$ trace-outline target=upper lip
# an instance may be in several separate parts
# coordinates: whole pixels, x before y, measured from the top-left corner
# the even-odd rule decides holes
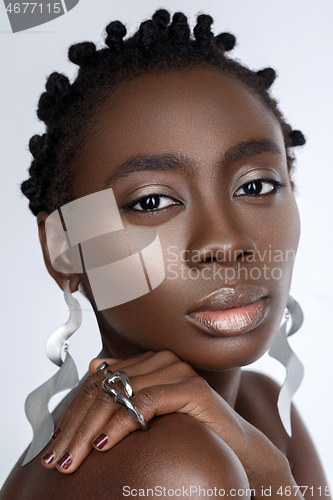
[[[268,298],[269,294],[265,288],[248,284],[241,284],[234,286],[221,288],[211,293],[202,299],[197,306],[194,306],[188,314],[203,311],[216,311],[229,309],[237,307],[243,307],[250,304],[255,303],[264,298]]]

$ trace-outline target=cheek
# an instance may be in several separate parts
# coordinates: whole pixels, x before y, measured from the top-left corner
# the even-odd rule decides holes
[[[294,198],[292,195],[286,198],[276,207],[268,208],[260,213],[260,217],[253,216],[252,222],[249,222],[249,235],[252,232],[258,251],[258,259],[272,264],[276,263],[287,264],[293,263],[298,246],[300,235],[300,220],[297,206]]]
[[[258,226],[258,235],[256,243],[258,252],[255,264],[251,264],[261,269],[261,277],[264,277],[264,284],[267,285],[272,297],[271,302],[271,332],[274,333],[278,330],[281,318],[288,299],[293,269],[300,236],[300,219],[298,209],[293,194],[289,198],[285,199],[283,204],[279,210],[266,213],[262,215],[260,226]],[[272,338],[267,337],[267,341],[271,342]]]
[[[161,285],[149,293],[133,301],[108,310],[102,311],[102,314],[117,335],[127,342],[138,345],[143,348],[150,350],[173,349],[175,339],[179,330],[179,321],[181,317],[179,306],[179,300],[181,300],[181,296],[177,295],[177,290],[174,283],[170,286],[171,281],[165,280]]]

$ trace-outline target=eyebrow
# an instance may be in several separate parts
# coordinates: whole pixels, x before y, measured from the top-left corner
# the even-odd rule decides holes
[[[135,156],[118,166],[109,178],[107,184],[108,186],[119,179],[127,176],[134,172],[147,171],[179,171],[190,177],[194,175],[195,171],[192,164],[186,157],[180,157],[175,154],[169,153],[164,154],[150,155],[142,155]],[[283,160],[284,156],[280,149],[274,142],[269,139],[264,138],[257,140],[250,140],[241,142],[229,148],[223,155],[219,163],[222,167],[226,167],[232,163],[254,157],[264,153],[270,153]]]
[[[259,140],[251,140],[242,142],[230,148],[224,153],[222,161],[223,166],[226,166],[230,164],[239,160],[245,160],[248,158],[254,157],[264,153],[269,153],[282,159],[284,158],[284,155],[276,143],[269,139],[264,138]]]
[[[129,159],[129,160],[118,166],[108,180],[108,185],[123,177],[127,176],[134,172],[147,171],[180,171],[186,174],[192,175],[194,173],[192,166],[188,161],[184,161],[184,159],[174,154],[168,153],[166,154],[150,155],[136,156]]]

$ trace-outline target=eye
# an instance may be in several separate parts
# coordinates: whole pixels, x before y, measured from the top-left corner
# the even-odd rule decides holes
[[[149,211],[149,212],[161,210],[173,205],[178,205],[181,203],[169,196],[164,195],[160,194],[150,194],[145,196],[142,196],[125,205],[123,208],[127,210],[131,210],[145,212]]]
[[[284,185],[280,182],[274,179],[261,178],[259,179],[255,179],[247,182],[243,185],[235,192],[235,196],[262,196],[279,191]]]

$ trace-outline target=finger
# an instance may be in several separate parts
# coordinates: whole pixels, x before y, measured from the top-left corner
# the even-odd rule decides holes
[[[194,395],[201,382],[193,384],[192,379],[188,379],[180,383],[147,387],[138,393],[130,400],[141,413],[147,423],[156,415],[164,415],[176,412],[187,413],[197,405]],[[140,428],[140,426],[130,414],[127,409],[122,407],[119,411],[114,414],[112,418],[93,442],[94,448],[99,451],[107,451],[132,432]],[[195,378],[200,379],[200,377]]]
[[[57,465],[58,470],[68,473],[75,471],[89,454],[92,448],[92,442],[97,435],[101,435],[101,431],[119,408],[112,398],[102,389],[96,397],[67,447],[65,454],[63,448],[62,451],[64,456]],[[197,376],[193,369],[185,363],[179,361],[171,366],[171,370],[169,366],[165,366],[147,374],[136,376],[131,376],[136,370],[136,365],[127,366],[127,373],[130,377],[132,386],[135,393],[140,391],[148,386],[163,384],[176,384],[190,377]],[[98,449],[102,448],[107,440],[107,435],[102,435],[95,444]],[[120,383],[118,388],[119,392],[123,392],[123,388]],[[70,419],[68,425],[72,425]],[[133,431],[138,427],[134,426]],[[57,447],[54,452],[58,451]],[[66,434],[66,426],[64,429]]]
[[[89,365],[89,369],[90,373],[96,372],[96,368],[104,361],[108,364],[112,371],[120,370],[119,369],[124,366],[129,366],[136,363],[147,359],[153,356],[154,351],[148,351],[144,353],[134,357],[125,359],[109,358],[95,358],[91,361]]]
[[[128,367],[127,372],[133,391],[134,395],[146,388],[153,386],[178,384],[187,380],[198,376],[190,366],[183,362],[179,361],[171,366],[164,366],[148,373],[137,375],[136,366]],[[119,392],[124,392],[121,388]]]
[[[126,369],[127,376],[130,377],[130,381],[134,394],[147,387],[154,385],[173,384],[178,383],[188,378],[197,377],[196,372],[186,363],[179,360],[179,358],[169,351],[162,351],[158,353],[151,352],[149,356],[150,360],[145,359],[137,363],[133,363],[128,366],[124,366],[124,362],[118,363],[112,366],[114,372]],[[92,404],[88,411],[92,413],[91,421],[96,423],[95,414],[96,412]],[[120,381],[112,385],[120,392],[125,391]],[[105,374],[98,372],[94,374],[98,376],[100,381],[105,378]],[[92,431],[96,433],[97,426],[92,424]],[[90,381],[87,378],[87,383]],[[133,361],[133,357],[130,361]]]
[[[52,441],[56,440],[64,426],[70,414],[78,402],[81,397],[83,388],[81,388],[72,400],[62,416],[54,433],[51,437]],[[84,385],[86,385],[97,382],[99,379],[96,373],[86,378]]]
[[[143,361],[154,356],[154,351],[149,351],[135,357],[125,360],[120,360],[116,358],[107,358],[103,359],[99,358],[94,358],[89,365],[89,370],[92,374],[87,378],[84,385],[73,399],[61,419],[52,437],[53,441],[57,439],[59,435],[66,423],[71,413],[74,409],[82,396],[82,391],[88,390],[89,393],[88,385],[104,379],[105,377],[103,369],[100,373],[96,372],[96,368],[104,361],[111,365],[113,372],[135,364],[139,361]],[[80,406],[83,405],[87,412],[91,402],[86,398],[87,394],[83,393],[83,401],[81,401]],[[75,431],[78,428],[72,428],[72,438]],[[79,425],[78,419],[75,419],[75,423]],[[59,442],[58,440],[58,446],[63,446]],[[118,389],[121,390],[121,385]],[[67,441],[70,437],[69,435]],[[50,450],[46,453],[48,454]]]
[[[98,393],[101,391],[101,382],[105,377],[103,369],[101,372],[95,372],[87,378],[83,386],[73,400],[65,412],[55,432],[52,437],[54,442],[51,446],[49,450],[43,455],[42,460],[43,465],[48,468],[54,468],[58,457],[63,454],[69,443],[74,437],[85,415],[88,411]],[[138,360],[143,362],[155,354],[152,350],[141,355],[125,360],[118,361],[116,358],[107,358],[106,362],[112,366],[113,371],[117,371],[125,366],[127,370],[131,366],[135,366]],[[91,441],[96,433],[100,430],[99,423],[99,419],[92,419],[91,432]],[[106,408],[103,415],[104,416],[103,425],[105,424],[105,417],[107,420],[110,416]],[[122,391],[122,384],[114,384],[117,390]],[[101,364],[102,360],[95,357],[94,364]],[[99,388],[98,390],[95,383],[99,383]],[[92,413],[95,415],[96,411]]]
[[[106,362],[108,366],[109,365],[114,364],[122,360],[120,359],[122,358],[94,358],[90,361],[89,366],[89,370],[90,374],[96,373],[97,368],[104,362]]]
[[[92,442],[94,435],[96,435],[96,429],[102,429],[119,409],[119,406],[109,394],[102,390],[95,399],[91,408],[82,421],[79,428],[71,441],[66,448],[66,451],[61,456],[56,465],[57,469],[63,473],[73,473],[81,464],[91,451],[93,449]]]
[[[48,451],[42,456],[42,464],[48,468],[54,468],[56,462],[66,449],[90,407],[101,390],[101,382],[97,377],[97,373],[88,378],[73,402],[65,413],[59,425],[61,431],[52,443]]]
[[[137,394],[130,400],[141,413],[147,423],[156,415],[164,415],[178,411],[187,413],[183,409],[190,403],[191,395],[188,390],[188,380],[175,386],[174,384],[149,387],[144,389]],[[99,451],[107,451],[132,432],[133,432],[141,427],[130,414],[126,408],[122,407],[114,415],[93,442],[94,448]]]
[[[120,408],[106,391],[100,390],[84,418],[81,422],[73,437],[65,450],[61,447],[57,447],[53,450],[56,455],[61,448],[62,454],[66,457],[56,466],[60,471],[64,472],[63,462],[65,459],[65,472],[70,473],[77,469],[89,454],[92,448],[92,442],[96,436],[101,434],[101,430],[106,426],[108,422]],[[169,384],[176,384],[190,377],[197,376],[190,366],[182,362],[178,362],[173,365],[170,371],[170,367],[166,366],[148,374],[130,377],[134,392],[138,392],[150,385],[154,385],[165,384],[167,380]],[[108,437],[99,438],[99,442],[94,444],[98,448],[103,447],[104,441]],[[132,365],[127,368],[128,375],[130,376],[136,365]],[[116,388],[119,392],[123,392],[123,388],[121,384]],[[71,418],[67,424],[72,426]],[[63,432],[66,434],[66,425]],[[115,389],[118,384],[114,384]],[[66,442],[63,441],[62,445]]]
[[[194,371],[188,364],[181,362],[175,354],[167,350],[157,352],[149,351],[141,355],[125,360],[119,361],[113,364],[116,358],[107,358],[105,360],[113,371],[126,370],[127,376],[140,375],[157,371],[156,376],[151,380],[144,378],[133,388],[136,393],[146,386],[178,382],[182,379],[177,376],[177,374],[187,376],[196,375]],[[56,439],[68,419],[70,414],[75,407],[81,396],[82,388],[68,408],[62,418],[57,429],[52,438]],[[87,378],[85,384],[87,386],[105,378],[104,370],[101,370],[101,373],[95,371],[92,375]],[[176,379],[174,373],[170,379],[171,373],[167,373],[163,370],[158,372],[161,368],[172,366],[172,370],[176,372]],[[98,364],[100,365],[101,358],[96,358],[90,363]],[[117,390],[122,391],[121,384],[116,385]],[[83,404],[85,405],[86,395],[85,393]],[[98,427],[94,426],[92,430],[96,431]],[[72,438],[76,429],[76,428],[72,430]],[[78,422],[76,418],[75,422]]]
[[[109,369],[114,372],[119,370],[124,371],[129,375],[137,375],[146,374],[154,371],[162,367],[171,366],[176,363],[182,363],[185,365],[186,363],[180,361],[180,359],[172,352],[168,350],[158,351],[160,352],[148,351],[142,355],[132,358],[123,360],[119,362],[109,366]],[[108,362],[107,358],[105,361]],[[191,370],[195,373],[193,369]]]
[[[105,376],[103,370],[101,374],[97,373],[88,377],[82,399],[71,409],[75,416],[68,415],[61,438],[56,443],[46,454],[43,458],[49,468],[54,468],[56,461],[60,455],[64,455],[59,465],[61,471],[65,468],[66,472],[74,472],[91,451],[91,443],[94,437],[105,425],[115,411],[113,401],[113,412],[110,408],[110,400],[105,399],[106,393],[101,392],[101,380]],[[171,383],[175,384],[189,377],[197,376],[193,369],[187,364],[180,361],[178,357],[170,351],[163,351],[156,353],[151,351],[139,356],[111,365],[114,371],[125,367],[127,375],[132,378],[134,393],[148,386]],[[89,386],[88,382],[93,377],[99,377],[99,383],[95,382]],[[90,396],[93,392],[94,398],[87,407],[86,396]],[[161,366],[163,367],[147,374],[146,372]],[[124,391],[120,383],[117,388],[120,392]],[[145,375],[133,377],[138,372]],[[100,401],[108,403],[100,405]],[[136,359],[142,360],[135,364]],[[95,388],[98,384],[99,391]],[[81,418],[86,411],[86,416]],[[124,366],[129,362],[129,366]]]

